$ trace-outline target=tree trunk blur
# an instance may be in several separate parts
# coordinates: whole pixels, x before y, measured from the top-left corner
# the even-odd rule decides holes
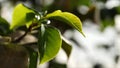
[[[15,46],[17,45],[12,46],[9,44],[7,45],[0,45],[0,68],[28,68],[28,54],[25,48],[21,46]]]

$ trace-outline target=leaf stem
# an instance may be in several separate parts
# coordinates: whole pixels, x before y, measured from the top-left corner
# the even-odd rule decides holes
[[[22,36],[17,39],[12,41],[12,43],[17,43],[21,41],[27,34],[29,31],[27,30]]]
[[[29,30],[26,30],[24,34],[20,37],[17,39],[12,41],[12,43],[17,43],[21,41],[32,29],[32,25],[27,29]]]

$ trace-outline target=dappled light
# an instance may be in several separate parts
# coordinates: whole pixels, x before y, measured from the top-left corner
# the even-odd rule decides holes
[[[9,64],[10,68],[16,68],[17,65],[22,68],[120,68],[120,0],[0,0],[0,58],[0,68],[4,68],[6,64],[4,63]],[[21,46],[24,48],[20,49],[18,49],[20,48],[16,46]],[[22,57],[23,61],[19,61]],[[11,61],[11,64],[8,63],[8,61]],[[21,63],[24,62],[23,64]],[[15,67],[14,65],[15,62]]]

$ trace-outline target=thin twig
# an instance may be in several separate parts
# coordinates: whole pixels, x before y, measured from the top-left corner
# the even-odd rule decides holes
[[[32,26],[30,26],[26,32],[20,37],[17,39],[12,41],[12,43],[17,43],[21,41],[28,33],[30,30],[31,32]]]
[[[12,41],[12,43],[18,43],[19,42],[27,35],[28,31],[26,31],[22,36],[17,39]]]

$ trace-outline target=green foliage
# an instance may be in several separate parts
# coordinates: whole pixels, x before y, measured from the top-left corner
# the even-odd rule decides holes
[[[62,47],[63,49],[66,53],[68,58],[69,58],[72,48],[72,47],[69,41],[67,40],[63,37],[62,38]]]
[[[116,8],[117,11],[120,15],[120,6],[119,6],[117,7]]]
[[[114,26],[114,20],[111,18],[109,19],[102,20],[101,28],[102,32],[107,26]]]
[[[20,26],[22,26],[26,24],[31,23],[35,15],[33,14],[36,13],[32,10],[26,7],[22,4],[20,4],[16,6],[13,12],[12,21],[12,25],[11,23],[10,29],[12,29],[16,28]]]
[[[80,32],[81,32],[82,35],[85,36],[83,32],[82,31],[82,24],[79,18],[73,14],[68,12],[63,12],[59,10],[56,10],[55,12],[48,14],[47,14],[46,18],[50,18],[62,21],[65,23],[66,23],[76,29]]]
[[[40,36],[41,36],[38,41],[38,43],[40,50],[39,48],[40,52],[39,50],[40,54],[40,63],[44,63],[50,60],[56,56],[56,55],[59,51],[60,50],[62,41],[60,32],[58,32],[60,31],[55,28],[51,27],[46,26],[48,27],[45,27],[45,29],[40,31],[43,31],[40,33],[44,33],[39,35]]]
[[[32,31],[37,30],[38,32],[37,34],[38,38],[37,36],[38,41],[34,43],[28,43],[28,45],[36,44],[35,45],[37,46],[37,50],[33,50],[35,49],[28,46],[27,49],[29,53],[29,57],[30,59],[29,64],[29,68],[36,68],[37,66],[37,59],[41,60],[40,61],[40,64],[47,62],[54,58],[55,58],[55,57],[59,51],[61,47],[64,49],[68,57],[70,56],[70,51],[71,53],[72,48],[68,42],[68,41],[65,40],[62,36],[60,32],[57,28],[54,27],[49,25],[47,22],[50,21],[47,19],[53,19],[61,21],[65,23],[66,23],[72,27],[76,29],[84,36],[85,36],[82,30],[82,24],[79,18],[73,14],[68,12],[62,12],[61,10],[57,10],[52,13],[47,14],[43,12],[38,12],[27,7],[22,4],[18,4],[15,8],[13,14],[12,22],[10,26],[10,29],[9,28],[9,24],[5,20],[0,17],[0,27],[1,25],[3,29],[0,28],[1,32],[0,30],[0,35],[3,35],[1,34],[2,32],[7,33],[3,31],[7,27],[8,32],[10,30],[20,30],[19,29],[19,27],[26,26],[27,24],[27,30],[25,30],[25,34],[17,39],[16,40],[12,40],[8,43],[17,44],[19,44],[19,41],[23,39],[26,35]],[[26,47],[27,45],[23,44],[22,45]]]
[[[0,18],[0,35],[6,35],[9,31],[9,26],[10,26],[8,22],[4,19],[1,17]]]
[[[80,5],[85,5],[89,6],[91,4],[91,0],[77,0],[79,1],[75,3],[78,3]]]
[[[29,63],[30,61],[29,66],[29,68],[37,68],[37,62],[38,56],[38,52],[37,52],[31,48],[26,47],[29,52],[30,59]]]

